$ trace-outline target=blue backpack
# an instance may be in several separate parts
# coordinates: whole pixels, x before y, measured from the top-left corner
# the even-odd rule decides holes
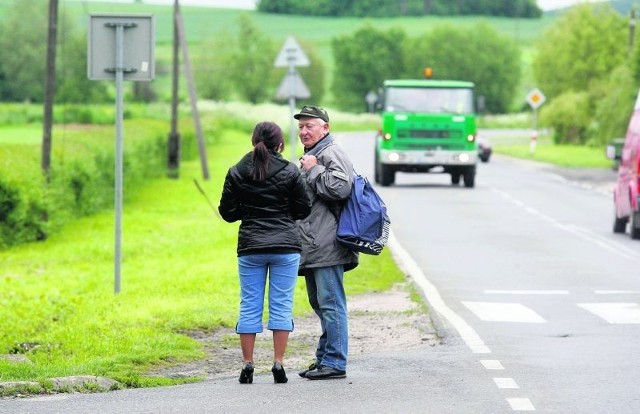
[[[390,221],[385,203],[377,193],[366,178],[356,173],[354,179],[351,193],[340,213],[337,234],[337,241],[354,251],[372,255],[379,255],[389,239]]]

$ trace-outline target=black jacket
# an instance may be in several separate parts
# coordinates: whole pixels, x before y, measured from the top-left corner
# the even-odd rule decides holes
[[[289,253],[302,251],[296,221],[307,217],[311,210],[311,203],[298,169],[294,164],[286,160],[278,152],[271,152],[267,176],[264,181],[254,181],[250,174],[252,154],[250,151],[237,164],[229,169],[226,176],[218,210],[225,221],[230,222],[241,221],[239,229],[237,250],[238,256],[261,253]]]

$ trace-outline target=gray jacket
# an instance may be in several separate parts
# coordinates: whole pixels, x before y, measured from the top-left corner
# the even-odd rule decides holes
[[[312,202],[311,212],[307,218],[298,221],[302,245],[302,254],[300,263],[299,274],[304,275],[304,269],[332,266],[343,263],[345,271],[355,268],[358,264],[358,254],[344,247],[336,241],[336,236],[339,211],[350,194],[354,175],[354,168],[345,151],[335,143],[333,136],[329,134],[321,140],[311,149],[306,154],[317,156],[318,163],[307,171],[301,169],[303,180],[306,184],[307,191]]]

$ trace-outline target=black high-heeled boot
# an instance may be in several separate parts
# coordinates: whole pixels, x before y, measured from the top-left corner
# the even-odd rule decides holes
[[[253,381],[254,365],[250,362],[249,362],[242,368],[241,373],[239,378],[239,382],[244,384],[249,383],[250,385]]]
[[[272,366],[272,371],[274,379],[274,383],[287,383],[288,381],[285,371],[281,363],[275,361],[273,367]]]

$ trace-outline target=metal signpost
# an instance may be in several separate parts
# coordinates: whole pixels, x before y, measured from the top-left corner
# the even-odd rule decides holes
[[[296,111],[296,98],[302,99],[311,97],[310,92],[303,80],[297,72],[296,67],[309,66],[310,62],[306,55],[293,36],[289,36],[286,40],[275,61],[275,67],[288,67],[288,71],[281,83],[275,97],[284,98],[288,98],[290,107],[291,161],[297,161],[296,151],[297,143],[296,133],[297,129],[293,116]]]
[[[542,92],[536,88],[529,92],[529,93],[526,97],[526,99],[533,111],[532,114],[532,133],[530,143],[530,153],[535,153],[537,141],[538,134],[537,129],[537,109],[545,102],[546,98]]]
[[[122,238],[122,204],[123,182],[123,80],[140,81],[151,81],[155,75],[154,52],[155,26],[154,15],[91,14],[89,18],[88,49],[88,78],[92,80],[115,80],[116,88],[116,121],[115,186],[115,259],[114,292],[119,294],[121,286]]]

